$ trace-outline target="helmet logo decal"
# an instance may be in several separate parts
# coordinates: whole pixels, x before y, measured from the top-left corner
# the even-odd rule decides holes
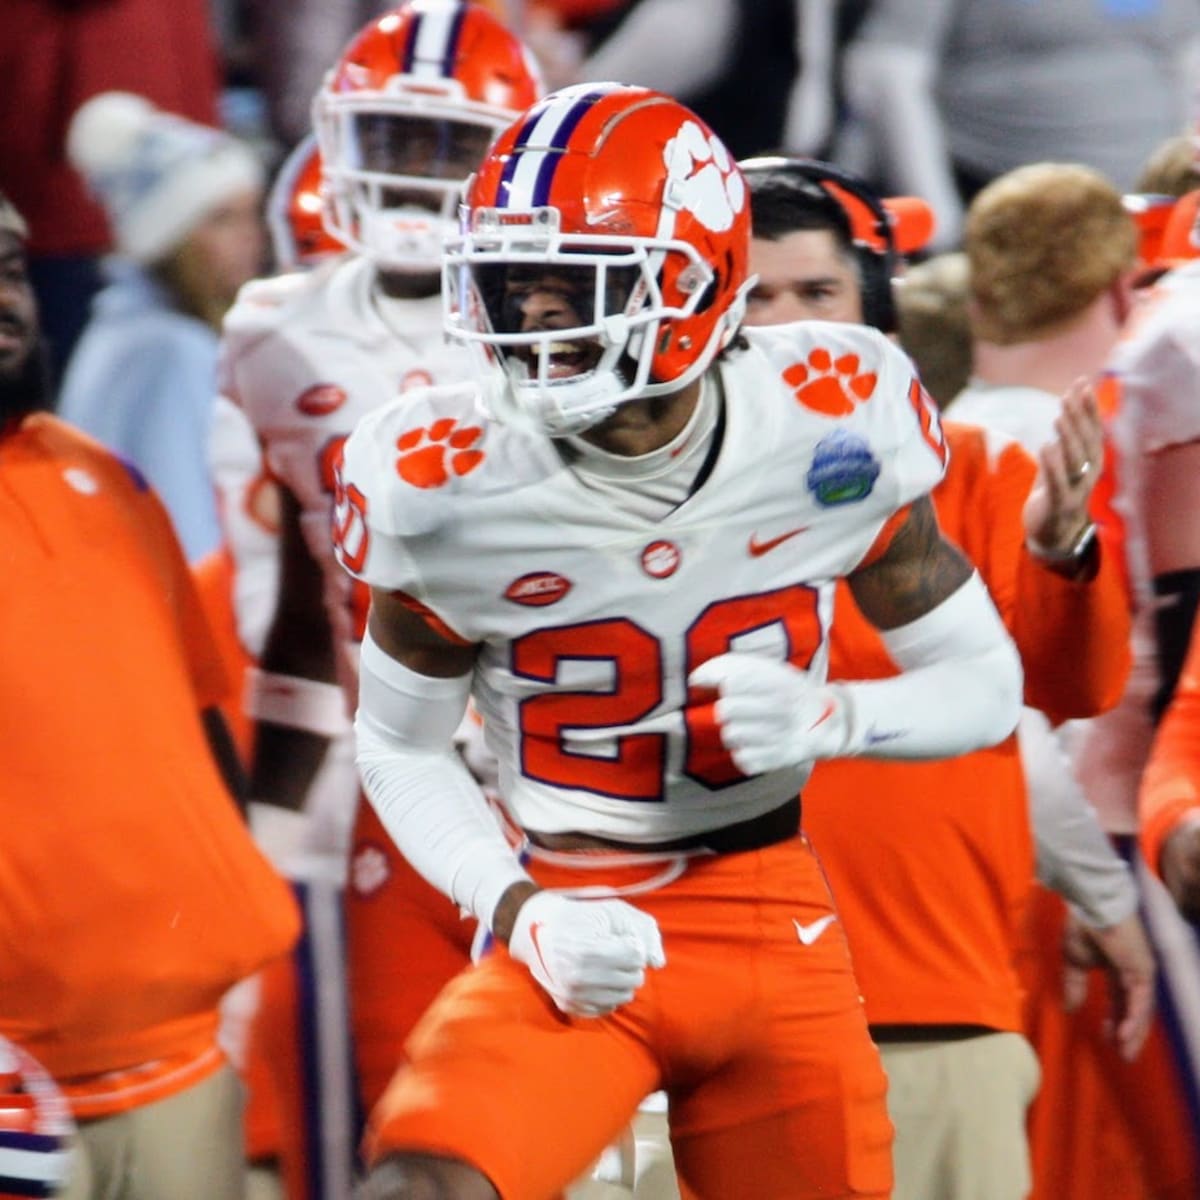
[[[723,144],[703,130],[697,122],[688,120],[684,122],[675,136],[667,142],[663,155],[668,174],[664,195],[665,207],[687,212],[709,231],[723,232],[732,228],[735,216],[744,209],[746,201],[744,181]]]

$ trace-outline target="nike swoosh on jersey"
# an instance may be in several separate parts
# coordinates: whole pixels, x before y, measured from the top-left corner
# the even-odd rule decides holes
[[[793,918],[793,922],[799,940],[803,945],[810,946],[815,943],[828,927],[837,919],[836,914],[828,914],[806,925]]]
[[[749,552],[752,557],[759,557],[769,552],[785,542],[809,529],[809,525],[804,525],[765,541],[758,541],[756,535],[752,534],[749,540],[748,547]]]

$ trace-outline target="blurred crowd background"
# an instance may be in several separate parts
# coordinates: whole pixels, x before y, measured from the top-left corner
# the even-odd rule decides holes
[[[1200,34],[1200,8],[1190,0],[1110,0],[1052,4],[983,0],[509,0],[493,0],[492,7],[534,51],[550,88],[585,78],[651,85],[676,96],[708,119],[738,156],[779,150],[829,160],[862,174],[884,192],[923,196],[938,216],[929,252],[956,248],[965,204],[989,179],[1027,161],[1061,160],[1093,165],[1123,191],[1142,190],[1141,174],[1151,156],[1176,134],[1175,171],[1191,169],[1186,130]],[[30,222],[32,269],[51,345],[60,369],[100,285],[96,258],[113,243],[100,207],[81,182],[66,153],[68,121],[86,99],[105,90],[135,91],[165,110],[225,128],[252,144],[270,173],[311,128],[310,103],[323,75],[353,32],[386,5],[365,0],[8,0],[0,61],[0,92],[8,118],[0,127],[0,183]]]

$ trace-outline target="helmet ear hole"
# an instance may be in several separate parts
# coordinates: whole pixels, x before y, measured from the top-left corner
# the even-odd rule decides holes
[[[705,312],[713,305],[719,290],[720,284],[720,276],[714,276],[707,284],[696,305],[694,312],[699,315]]]
[[[720,287],[720,273],[714,274],[697,263],[693,262],[684,267],[675,279],[674,287],[685,301],[689,299],[699,290],[699,295],[692,310],[693,314],[701,314],[711,307]]]

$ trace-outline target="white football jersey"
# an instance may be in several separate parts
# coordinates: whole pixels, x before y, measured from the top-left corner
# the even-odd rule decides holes
[[[690,694],[685,680],[699,664],[730,649],[765,654],[825,678],[834,581],[860,564],[893,514],[931,489],[941,477],[946,453],[935,408],[916,381],[910,361],[883,337],[862,327],[814,323],[748,331],[749,351],[736,351],[716,370],[725,398],[724,432],[711,471],[696,492],[661,520],[646,519],[598,498],[567,465],[553,441],[492,422],[480,414],[475,387],[435,389],[377,411],[361,422],[346,447],[336,524],[342,561],[360,580],[407,593],[448,636],[481,646],[472,687],[489,743],[500,763],[500,793],[520,826],[541,831],[578,830],[636,843],[680,837],[748,819],[780,804],[804,784],[807,767],[749,779],[739,773],[720,743],[708,695]]]
[[[366,610],[365,597],[334,560],[330,534],[335,465],[345,439],[362,416],[410,389],[461,381],[470,375],[469,358],[462,349],[444,342],[440,296],[394,301],[373,293],[374,267],[361,257],[343,257],[311,272],[255,281],[244,287],[225,322],[220,372],[221,392],[244,410],[262,443],[269,471],[297,497],[306,543],[324,573],[326,603],[339,652],[339,678],[356,691],[357,649]]]
[[[1116,490],[1112,504],[1124,522],[1129,573],[1135,601],[1131,675],[1121,702],[1114,710],[1088,722],[1075,747],[1076,771],[1108,830],[1125,834],[1137,829],[1137,791],[1153,737],[1150,707],[1158,684],[1152,581],[1148,556],[1143,489],[1150,454],[1200,438],[1200,261],[1173,270],[1142,297],[1109,365],[1119,385],[1120,403],[1110,428],[1117,454]],[[1172,519],[1190,519],[1187,514],[1174,514]]]

